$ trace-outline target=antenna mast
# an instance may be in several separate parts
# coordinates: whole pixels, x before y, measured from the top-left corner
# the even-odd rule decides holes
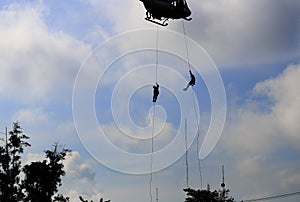
[[[221,186],[222,188],[219,192],[219,196],[222,201],[226,199],[226,195],[227,191],[225,187],[225,179],[224,175],[225,177],[224,170],[224,165],[222,165],[222,181]]]
[[[224,188],[225,187],[225,183],[224,172],[224,165],[222,165],[222,180],[221,187]]]

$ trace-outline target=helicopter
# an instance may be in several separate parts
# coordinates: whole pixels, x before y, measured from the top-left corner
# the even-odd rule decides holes
[[[182,19],[189,21],[193,18],[188,18],[191,14],[191,12],[187,5],[186,0],[139,0],[142,1],[146,10],[146,15],[145,20],[149,21],[156,24],[163,26],[167,26],[168,25],[167,20],[172,19]]]

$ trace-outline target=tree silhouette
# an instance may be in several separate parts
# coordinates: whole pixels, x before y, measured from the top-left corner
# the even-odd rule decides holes
[[[234,202],[234,200],[232,197],[228,197],[228,195],[224,196],[223,193],[223,189],[222,191],[220,190],[219,192],[216,190],[212,192],[208,189],[209,190],[196,190],[189,188],[185,188],[187,189],[182,189],[186,192],[187,196],[187,199],[186,197],[185,202]],[[228,193],[229,191],[225,192]]]
[[[59,194],[56,196],[55,195],[53,202],[69,202],[69,197],[64,197],[63,195]]]
[[[53,193],[50,183],[51,179],[49,173],[50,173],[49,168],[45,160],[42,162],[34,162],[29,165],[26,165],[23,170],[25,174],[25,180],[24,180],[22,185],[26,192],[27,192],[27,196],[25,197],[25,201],[42,201],[49,202],[51,201],[51,197]]]
[[[79,196],[80,201],[83,202],[90,202],[87,200],[86,200],[81,196]],[[99,202],[103,202],[103,200],[103,198],[100,198]],[[107,200],[105,201],[104,202],[109,202],[112,200]],[[92,202],[94,201],[92,200],[90,201]]]
[[[68,154],[71,150],[62,147],[56,143],[53,146],[51,150],[44,151],[46,159],[42,161],[32,162],[24,166],[21,163],[21,155],[23,154],[25,147],[32,146],[26,141],[30,138],[24,134],[18,122],[14,122],[12,125],[12,130],[1,134],[5,134],[5,138],[0,137],[0,141],[4,141],[3,146],[0,146],[0,202],[69,202],[69,198],[57,193],[58,191],[58,187],[62,185],[62,178],[65,174],[63,162]],[[102,197],[99,201],[103,201]],[[104,202],[111,202],[108,200]],[[81,196],[80,199],[84,200]]]
[[[25,193],[24,202],[41,202],[39,201],[47,202],[52,202],[52,198],[54,197],[54,202],[55,201],[67,201],[70,199],[64,198],[61,194],[55,197],[53,195],[57,193],[59,185],[61,187],[61,177],[65,175],[65,171],[63,170],[64,166],[62,161],[64,160],[68,152],[72,150],[64,149],[58,151],[58,143],[53,144],[53,150],[46,150],[45,153],[47,159],[41,162],[33,162],[29,165],[25,165],[23,169],[25,176],[24,180],[22,182],[22,188]]]
[[[20,179],[19,175],[21,171],[21,156],[20,156],[23,152],[25,147],[30,146],[30,144],[25,140],[29,139],[23,132],[18,122],[13,122],[12,130],[8,132],[9,137],[6,137],[5,146],[0,146],[0,201],[18,202],[22,200],[23,195],[19,185]]]
[[[217,198],[218,194],[217,192],[211,192],[207,190],[196,190],[189,188],[185,189],[184,190],[188,196],[185,200],[185,202],[217,202]]]

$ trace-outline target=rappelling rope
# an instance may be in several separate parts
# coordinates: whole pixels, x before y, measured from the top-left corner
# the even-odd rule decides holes
[[[157,24],[156,31],[156,63],[155,78],[155,82],[157,82],[158,72],[158,52],[159,54],[158,49],[158,41],[159,43],[158,35],[159,31],[159,27]]]
[[[186,32],[184,22],[182,18],[183,31],[184,35],[185,46],[187,55],[188,70],[191,70],[189,58],[189,53],[187,43]]]
[[[187,57],[188,69],[190,72],[191,68],[189,56],[189,52],[187,42],[186,31],[183,19],[182,22],[184,37],[185,45]],[[201,165],[201,161],[199,157],[197,158],[198,162],[198,167],[200,180],[201,190],[202,188],[202,176]],[[197,114],[195,97],[195,93],[193,93],[193,103],[196,120],[196,122],[198,125],[199,122]],[[199,130],[199,126],[197,125],[197,155],[199,155],[199,141],[200,137]],[[193,86],[191,86],[193,90],[193,92],[195,92]],[[187,168],[188,170],[188,167]]]
[[[198,168],[200,180],[200,187],[202,190],[202,176],[201,165],[201,161],[199,157],[199,155],[197,159],[198,164]],[[199,122],[197,114],[196,103],[195,93],[194,93],[193,94],[193,102],[194,110],[196,118],[196,123],[198,124]],[[198,156],[199,154],[199,142],[200,136],[199,127],[198,125],[197,132],[197,137],[196,150]],[[194,89],[194,88],[192,85],[193,92],[195,92]]]
[[[187,120],[185,117],[185,142],[186,158],[186,185],[189,189],[189,172],[188,157],[188,150],[187,135]]]
[[[153,172],[152,174],[153,166],[153,160],[154,144],[154,139],[155,123],[155,104],[153,101],[153,115],[152,119],[153,125],[152,131],[151,142],[151,151],[150,168],[150,173],[149,190],[150,198],[150,202],[152,202],[152,188]]]
[[[152,127],[151,144],[151,150],[150,167],[150,177],[149,186],[150,202],[154,201],[153,200],[152,188],[153,174],[153,159],[154,145],[154,141],[155,123],[155,102],[153,102],[153,114],[152,121],[153,123]],[[159,29],[157,24],[156,31],[156,59],[155,76],[155,83],[157,83],[158,71],[158,33]]]

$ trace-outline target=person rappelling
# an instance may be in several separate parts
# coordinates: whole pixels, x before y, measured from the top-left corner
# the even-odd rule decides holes
[[[183,89],[184,91],[188,90],[189,86],[194,86],[195,84],[195,77],[193,73],[192,73],[190,69],[189,71],[191,79],[190,80],[186,87]]]
[[[153,102],[156,102],[157,98],[159,94],[159,86],[157,82],[156,81],[156,85],[153,86]]]

